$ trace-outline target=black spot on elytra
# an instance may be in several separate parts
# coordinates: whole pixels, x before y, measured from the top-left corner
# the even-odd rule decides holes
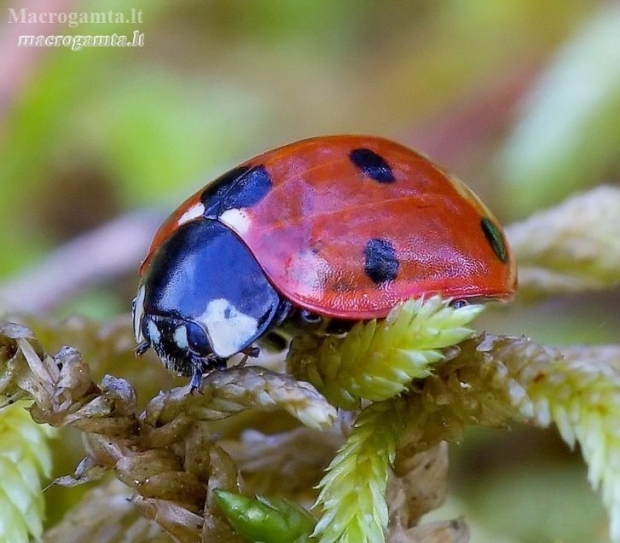
[[[237,209],[251,207],[263,199],[271,189],[273,185],[272,179],[264,166],[260,165],[252,167],[244,166],[236,168],[224,174],[217,179],[202,192],[201,200],[205,207],[204,217],[216,219],[229,209]]]
[[[366,148],[358,148],[350,152],[349,157],[355,166],[363,172],[363,174],[380,183],[390,183],[395,181],[391,167],[383,157],[371,150]]]
[[[368,241],[364,251],[365,261],[364,270],[366,274],[375,284],[379,284],[394,280],[397,276],[399,268],[399,264],[394,247],[388,240],[377,238],[373,238]]]
[[[495,225],[496,224],[487,217],[482,218],[480,223],[482,230],[494,253],[503,263],[507,263],[508,259],[508,250],[503,236],[499,228]]]

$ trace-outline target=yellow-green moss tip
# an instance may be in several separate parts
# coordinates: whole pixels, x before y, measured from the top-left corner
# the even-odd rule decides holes
[[[33,538],[37,539],[41,537],[44,514],[44,502],[40,478],[49,476],[51,469],[51,456],[47,441],[52,431],[48,426],[35,424],[26,408],[27,402],[20,402],[0,409],[0,495],[0,540],[15,543],[28,542]]]
[[[289,365],[297,377],[309,381],[335,405],[345,408],[354,408],[361,399],[383,401],[401,393],[413,379],[426,377],[430,374],[433,364],[444,359],[441,349],[457,343],[472,335],[473,330],[465,326],[482,312],[482,305],[469,305],[457,308],[437,295],[425,300],[412,300],[395,307],[384,321],[359,322],[344,338],[335,336],[321,337],[308,333],[297,336],[292,344],[288,359]]]
[[[400,399],[372,404],[361,412],[348,439],[331,463],[325,476],[319,485],[321,492],[314,507],[322,508],[322,515],[314,534],[321,543],[384,543],[384,534],[388,521],[388,510],[385,497],[389,465],[394,461],[396,444],[402,428]]]

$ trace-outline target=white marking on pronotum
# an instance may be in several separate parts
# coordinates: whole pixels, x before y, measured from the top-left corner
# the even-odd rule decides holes
[[[210,301],[204,313],[196,319],[206,327],[213,351],[220,357],[228,357],[237,353],[247,345],[249,339],[255,335],[258,328],[257,319],[238,311],[227,299],[221,298]]]
[[[245,234],[250,228],[251,222],[250,218],[244,209],[230,208],[220,215],[219,220],[223,223],[228,226],[238,234],[241,235]]]
[[[177,222],[178,226],[180,226],[195,219],[200,217],[204,214],[205,210],[205,205],[201,202],[197,202],[186,210],[179,218]]]
[[[145,287],[142,285],[139,290],[137,295],[134,301],[133,314],[133,325],[134,335],[137,343],[142,343],[145,339],[142,332],[141,325],[144,314]]]

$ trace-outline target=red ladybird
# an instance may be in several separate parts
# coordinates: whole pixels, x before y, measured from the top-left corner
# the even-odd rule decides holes
[[[134,304],[134,328],[140,354],[151,346],[169,368],[193,377],[192,386],[197,386],[204,370],[225,367],[227,359],[240,352],[251,352],[252,344],[286,319],[300,313],[346,320],[382,318],[400,301],[436,293],[455,299],[509,299],[516,289],[515,264],[497,220],[468,187],[413,150],[376,136],[342,136],[310,138],[267,152],[226,173],[186,200],[160,227],[140,268],[141,282]]]

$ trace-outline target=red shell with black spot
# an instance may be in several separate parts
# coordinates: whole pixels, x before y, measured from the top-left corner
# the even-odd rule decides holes
[[[437,293],[456,299],[510,299],[516,290],[516,267],[500,225],[488,209],[464,183],[446,173],[427,158],[404,146],[381,138],[365,136],[328,136],[304,140],[273,150],[249,160],[187,199],[158,230],[141,270],[145,268],[153,251],[183,223],[205,217],[216,219],[234,231],[247,246],[276,290],[296,306],[321,315],[349,319],[382,318],[399,301]]]

